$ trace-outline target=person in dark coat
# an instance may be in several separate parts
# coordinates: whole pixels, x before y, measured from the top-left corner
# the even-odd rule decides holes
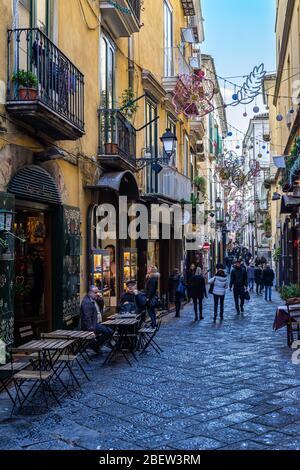
[[[263,287],[263,281],[262,276],[263,272],[261,266],[259,265],[257,265],[254,270],[254,276],[256,287],[256,294],[259,295],[262,293]]]
[[[271,303],[272,299],[272,289],[275,277],[275,272],[271,269],[270,265],[266,265],[266,267],[263,271],[262,278],[263,284],[265,288],[265,300],[268,301],[268,299]]]
[[[241,266],[240,261],[237,261],[234,268],[231,273],[230,282],[230,289],[233,290],[235,303],[237,314],[244,313],[244,301],[245,303],[244,293],[248,286],[247,272],[245,268]]]
[[[198,321],[198,304],[199,306],[199,319],[202,320],[204,319],[203,314],[203,300],[205,296],[207,299],[207,293],[206,289],[205,280],[202,274],[202,270],[199,266],[196,270],[195,275],[191,278],[190,285],[190,295],[193,300],[194,305],[195,317],[195,321]]]
[[[137,283],[134,279],[126,283],[126,292],[123,293],[120,300],[119,310],[122,314],[122,312],[128,313],[132,312],[138,315],[142,313],[142,319],[144,322],[146,311],[147,299],[146,295],[141,292],[137,291]]]
[[[81,329],[84,331],[94,332],[95,336],[95,341],[92,346],[95,352],[99,352],[100,346],[110,340],[113,334],[112,330],[98,322],[98,315],[100,310],[97,304],[97,300],[99,296],[99,289],[95,286],[90,286],[89,290],[87,294],[83,299],[81,305],[80,311],[81,315]]]
[[[174,269],[172,274],[169,279],[169,300],[171,303],[175,303],[175,307],[176,311],[175,317],[178,318],[180,317],[181,304],[184,297],[184,296],[179,290],[180,283],[183,285],[185,285],[183,276],[180,274],[180,270],[176,268],[177,269]]]
[[[155,305],[155,301],[158,297],[158,283],[160,276],[157,268],[154,265],[150,270],[149,274],[147,276],[145,286],[145,292],[148,302],[148,313],[150,317],[151,321],[152,328],[156,328],[157,324],[156,319],[156,310],[157,306]]]
[[[196,271],[196,267],[195,264],[191,264],[190,268],[187,273],[186,277],[187,293],[188,301],[189,303],[192,297],[190,291],[191,293],[191,281],[194,276]]]

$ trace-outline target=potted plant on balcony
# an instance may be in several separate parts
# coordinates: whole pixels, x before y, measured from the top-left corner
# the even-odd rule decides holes
[[[272,222],[270,217],[267,217],[264,223],[264,227],[265,235],[266,238],[271,238],[272,234],[271,232],[272,230]]]
[[[129,88],[124,90],[121,97],[122,99],[121,106],[121,110],[122,112],[129,121],[131,121],[134,117],[137,111],[139,106],[135,100],[136,98],[134,92],[132,89],[133,88]]]
[[[194,183],[197,188],[203,196],[206,194],[206,180],[205,178],[201,176],[197,176],[194,180]]]
[[[37,88],[38,86],[38,80],[35,74],[30,71],[26,71],[22,69],[14,73],[12,79],[18,86],[18,98],[21,100],[36,100],[38,92]]]

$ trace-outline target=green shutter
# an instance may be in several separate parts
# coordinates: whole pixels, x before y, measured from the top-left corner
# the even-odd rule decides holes
[[[7,240],[8,244],[8,249],[4,250],[0,248],[0,336],[7,344],[11,344],[14,339],[14,237],[0,233],[0,237]],[[14,211],[15,203],[15,199],[13,195],[6,193],[0,193],[0,209],[10,210]]]
[[[60,210],[60,220],[54,241],[54,251],[55,255],[54,264],[54,294],[53,299],[55,311],[54,322],[56,328],[60,328],[64,326],[64,318],[70,315],[74,317],[79,316],[80,302],[80,263],[81,247],[80,224],[80,209],[76,207],[66,206],[62,206]],[[55,246],[55,239],[58,244]]]

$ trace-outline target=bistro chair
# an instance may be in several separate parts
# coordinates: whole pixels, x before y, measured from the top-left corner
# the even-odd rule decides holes
[[[287,327],[288,345],[291,346],[295,340],[295,338],[300,341],[300,298],[295,298],[287,299],[286,303],[288,316]]]
[[[13,395],[12,393],[11,386],[13,382],[13,375],[28,367],[28,363],[24,362],[14,362],[11,358],[11,361],[5,365],[1,366],[0,369],[0,393],[5,392],[8,396],[12,402],[15,407],[16,403],[16,399]]]
[[[20,327],[19,330],[19,334],[20,344],[22,345],[34,339],[35,339],[35,335],[33,329],[31,325],[26,325],[28,326]]]
[[[162,322],[161,318],[157,321],[157,326],[158,327],[154,328],[150,326],[145,326],[141,328],[140,329],[138,333],[139,333],[140,341],[139,345],[140,355],[144,354],[149,347],[151,346],[157,354],[159,354],[164,351],[162,349],[155,340],[155,338],[161,327]]]

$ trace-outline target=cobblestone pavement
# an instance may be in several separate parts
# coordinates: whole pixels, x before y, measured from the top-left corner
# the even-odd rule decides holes
[[[280,301],[276,293],[274,303],[265,303],[262,297],[253,296],[251,301],[247,303],[244,318],[237,318],[234,313],[232,294],[228,293],[226,301],[225,320],[223,324],[212,325],[212,298],[205,305],[205,321],[193,323],[194,316],[191,305],[186,306],[180,320],[170,316],[165,319],[158,338],[165,352],[159,357],[149,352],[139,360],[139,364],[131,368],[122,360],[109,367],[102,367],[103,357],[95,357],[87,369],[93,381],[87,383],[70,399],[64,399],[62,408],[53,404],[49,412],[36,408],[34,414],[28,410],[10,420],[10,403],[2,393],[0,403],[0,449],[144,449],[182,449],[186,450],[227,449],[295,449],[300,450],[300,366],[293,366],[291,359],[291,351],[287,348],[285,330],[274,333],[272,327],[276,306]]]

